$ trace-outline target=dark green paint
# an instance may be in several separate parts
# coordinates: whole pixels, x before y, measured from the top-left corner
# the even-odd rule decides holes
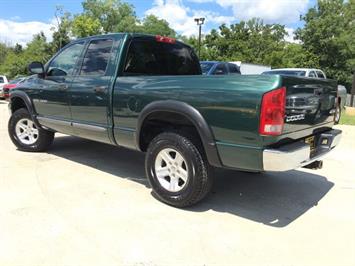
[[[121,146],[137,149],[136,144],[137,120],[140,113],[147,104],[158,101],[171,99],[187,103],[199,111],[210,127],[214,136],[223,166],[255,171],[262,170],[262,152],[264,147],[282,142],[292,141],[330,128],[333,124],[333,115],[329,112],[334,108],[336,92],[336,85],[333,81],[290,77],[282,77],[277,75],[219,76],[122,76],[121,72],[130,39],[142,35],[120,34],[111,34],[103,36],[96,36],[79,40],[85,42],[85,50],[91,40],[101,38],[112,38],[114,42],[113,52],[105,75],[88,77],[78,76],[78,70],[83,58],[83,52],[73,76],[68,76],[60,80],[55,80],[38,78],[17,89],[25,91],[32,98],[36,113],[40,116],[58,119],[84,125],[79,128],[66,125],[45,125],[60,132]],[[287,86],[287,97],[300,97],[314,99],[318,104],[310,107],[305,120],[285,123],[284,135],[274,137],[262,137],[258,134],[260,106],[263,94],[282,86]],[[62,91],[57,88],[63,85],[67,85],[69,89]],[[89,130],[85,125],[92,126],[99,130]],[[292,115],[293,110],[288,110],[288,115]]]

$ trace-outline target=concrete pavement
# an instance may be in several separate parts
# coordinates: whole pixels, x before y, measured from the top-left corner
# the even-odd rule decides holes
[[[6,102],[0,101],[0,266],[18,265],[24,266],[57,265],[212,265],[348,265],[355,266],[355,127],[341,126],[344,136],[340,146],[325,160],[323,169],[317,171],[302,169],[281,173],[252,174],[232,171],[218,171],[212,195],[199,205],[186,210],[174,209],[152,198],[144,172],[144,154],[77,138],[61,135],[56,138],[53,147],[46,153],[26,153],[17,151],[7,135],[8,112]]]

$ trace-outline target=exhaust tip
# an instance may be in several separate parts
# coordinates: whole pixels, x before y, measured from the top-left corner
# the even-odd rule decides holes
[[[303,166],[303,168],[311,169],[315,170],[320,169],[322,169],[323,165],[323,161],[321,160],[317,161],[315,161],[307,165]]]

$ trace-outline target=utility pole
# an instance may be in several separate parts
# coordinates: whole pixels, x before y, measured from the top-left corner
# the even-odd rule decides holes
[[[205,18],[195,18],[194,20],[197,24],[199,26],[199,30],[198,45],[198,55],[200,59],[201,47],[201,33],[202,25],[204,24]]]
[[[354,69],[353,78],[351,93],[351,101],[350,106],[352,107],[354,106],[354,102],[355,88],[355,71]]]

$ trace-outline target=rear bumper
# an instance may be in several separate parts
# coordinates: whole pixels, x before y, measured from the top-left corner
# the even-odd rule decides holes
[[[311,157],[311,149],[310,145],[305,143],[302,141],[282,146],[276,149],[267,149],[263,150],[263,171],[285,171],[295,169],[309,164],[315,161],[320,160],[327,154],[335,147],[337,146],[341,138],[342,131],[334,129],[318,135],[316,149],[315,153]]]

